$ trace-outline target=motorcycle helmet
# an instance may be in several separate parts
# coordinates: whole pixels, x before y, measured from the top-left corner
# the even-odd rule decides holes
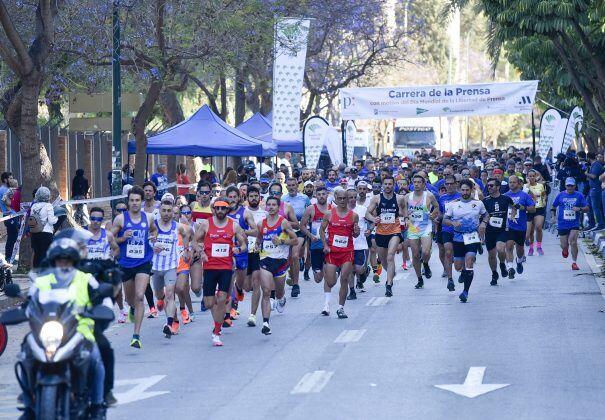
[[[64,238],[55,239],[50,246],[47,255],[47,259],[51,266],[55,267],[55,261],[60,258],[69,259],[73,261],[74,265],[78,263],[81,257],[80,252],[80,248],[78,244],[75,240],[68,238],[62,237]]]
[[[69,228],[62,230],[56,234],[54,239],[57,240],[64,238],[70,239],[76,242],[79,247],[80,253],[80,259],[85,259],[87,255],[87,246],[88,240],[92,238],[93,234],[89,231],[85,229],[79,228]]]

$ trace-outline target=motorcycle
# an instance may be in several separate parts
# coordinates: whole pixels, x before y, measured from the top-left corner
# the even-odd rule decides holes
[[[10,268],[0,267],[0,292],[4,292],[7,285],[12,284],[12,272]],[[6,326],[0,322],[0,357],[4,352],[8,343],[8,332]]]
[[[89,406],[88,387],[90,356],[93,345],[77,330],[78,322],[67,288],[43,291],[37,290],[28,300],[26,305],[4,312],[0,317],[0,323],[7,325],[16,325],[28,321],[32,331],[26,335],[15,368],[17,380],[22,390],[22,398],[25,405],[33,410],[30,414],[32,418],[45,420],[86,418]],[[115,318],[112,310],[100,304],[104,298],[112,296],[113,288],[111,284],[100,284],[92,300],[95,306],[79,315],[100,322],[110,322]],[[10,297],[19,297],[21,293],[17,283],[6,286],[6,295]]]

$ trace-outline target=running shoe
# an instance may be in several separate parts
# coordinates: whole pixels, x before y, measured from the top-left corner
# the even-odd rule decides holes
[[[278,313],[283,313],[286,303],[286,298],[285,295],[282,299],[278,299],[277,302],[276,309]]]
[[[502,262],[500,262],[499,265],[501,272],[501,274],[503,278],[507,277],[508,273],[506,266],[506,264]]]
[[[455,291],[455,286],[453,280],[454,279],[448,279],[447,288],[450,291]]]
[[[192,312],[190,315],[189,313],[189,318],[190,322],[194,322],[195,318],[194,314]]]
[[[403,261],[402,264],[402,269],[406,271],[409,269],[409,268],[406,261]]]
[[[233,320],[234,320],[238,319],[239,315],[239,312],[234,308],[233,307],[230,311],[230,319]]]
[[[359,279],[356,283],[356,287],[360,292],[364,292],[364,286],[363,284]]]
[[[419,278],[417,284],[415,286],[416,289],[420,289],[423,288],[424,284],[423,278],[421,278],[423,277]]]
[[[443,278],[447,278],[448,276],[446,272],[444,270],[441,276]]]
[[[514,279],[515,277],[515,272],[514,267],[513,269],[512,267],[508,269],[508,278],[510,279]]]
[[[181,317],[183,321],[183,324],[188,324],[192,321],[186,309],[183,309],[179,312],[181,313]]]
[[[112,391],[108,391],[104,398],[105,404],[109,407],[115,406],[117,403],[118,402]]]
[[[567,258],[569,256],[569,252],[568,248],[564,248],[562,251],[562,254],[563,258]]]
[[[524,263],[527,261],[525,254],[521,259],[521,262]]]
[[[524,269],[522,264],[523,263],[518,261],[516,266],[518,267],[516,269],[517,273],[522,274]]]
[[[430,268],[428,264],[424,264],[424,276],[428,278],[426,279],[430,279],[432,277],[432,273]]]
[[[468,294],[466,291],[463,291],[459,296],[460,301],[464,303],[466,303],[467,302]]]
[[[207,308],[206,308],[204,303],[203,300],[200,303],[200,308],[201,312],[203,312],[207,311]]]
[[[534,251],[533,247],[530,247],[528,251],[528,256],[532,256],[534,255]]]
[[[271,334],[271,330],[268,322],[263,322],[263,326],[261,330],[262,334],[266,335],[270,335]]]
[[[231,317],[228,317],[224,319],[222,326],[224,328],[230,328],[232,326],[233,322],[230,318]]]
[[[223,344],[221,340],[219,335],[213,334],[212,335],[212,345],[215,347],[219,347],[223,346]]]
[[[236,298],[239,302],[243,301],[245,297],[244,292],[243,290],[236,287]]]
[[[272,298],[270,298],[271,310],[274,311],[275,311],[277,306],[277,302],[276,299]]]
[[[305,281],[309,281],[310,279],[309,271],[305,269],[303,276],[303,278]]]
[[[575,270],[580,270],[580,269],[576,262],[573,262],[571,266],[572,268],[572,270],[577,271]]]
[[[380,274],[379,276],[378,272],[374,272],[373,279],[373,280],[375,283],[379,283],[380,281]]]
[[[339,319],[344,319],[348,318],[348,317],[344,311],[344,308],[339,308],[337,311],[337,315]]]
[[[392,289],[392,285],[388,285],[388,284],[384,287],[386,287],[385,296],[387,297],[391,297],[393,296]]]
[[[171,328],[172,332],[173,335],[177,335],[180,329],[180,323],[179,321],[175,319],[172,324]]]
[[[163,299],[158,299],[156,302],[156,307],[158,312],[159,312],[163,311],[165,307],[165,303]]]
[[[147,318],[151,319],[152,318],[157,318],[158,316],[158,312],[156,308],[154,307],[152,308],[150,308],[150,310],[147,316]]]
[[[163,332],[166,338],[170,339],[172,336],[173,335],[171,327],[167,324],[165,324],[163,328]]]
[[[354,289],[350,289],[349,294],[346,299],[349,300],[356,300],[357,298],[357,297],[356,293]]]
[[[330,315],[330,311],[329,306],[327,303],[324,307],[324,308],[321,313],[321,315],[325,316],[329,316]]]
[[[134,309],[135,308],[129,308],[128,313],[128,321],[132,323],[134,323],[135,318]]]
[[[256,315],[251,313],[248,319],[247,325],[250,327],[255,327],[256,325]]]
[[[300,292],[300,288],[298,284],[294,284],[292,287],[291,293],[291,297],[296,298],[299,296]]]
[[[128,316],[126,312],[122,311],[121,310],[117,322],[121,324],[124,323],[126,323],[127,317]]]
[[[140,349],[142,348],[142,344],[141,340],[136,338],[132,338],[131,343],[130,341],[130,346],[134,348]]]
[[[496,286],[498,284],[497,281],[499,277],[499,276],[496,270],[492,274],[492,279],[490,283],[491,286]]]
[[[461,272],[459,277],[458,279],[458,283],[464,283],[465,276],[464,272],[465,271]]]
[[[537,251],[538,255],[539,255],[543,256],[544,254],[544,252],[542,248],[541,247],[537,247]]]

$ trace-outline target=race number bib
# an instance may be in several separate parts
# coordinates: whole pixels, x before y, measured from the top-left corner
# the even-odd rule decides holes
[[[489,221],[489,225],[495,228],[501,228],[503,225],[503,218],[499,217],[490,217]]]
[[[380,219],[381,223],[390,224],[395,223],[395,214],[393,213],[383,213],[380,215]]]
[[[170,253],[171,247],[172,245],[171,238],[163,235],[158,235],[158,236],[154,245],[155,247],[160,248],[161,248],[160,252],[157,254],[160,256],[168,256]]]
[[[263,243],[263,249],[267,252],[269,253],[276,250],[277,249],[277,245],[276,245],[270,240],[264,240]]]
[[[129,258],[136,259],[140,259],[144,258],[145,248],[144,244],[142,243],[127,243],[126,248],[126,257]]]
[[[228,244],[218,244],[214,243],[212,244],[211,255],[213,257],[229,257],[230,245]]]
[[[464,233],[463,236],[463,240],[465,245],[467,245],[480,242],[479,236],[477,232],[471,232],[469,233]]]
[[[334,235],[332,244],[334,247],[341,248],[345,248],[348,246],[348,242],[349,238],[346,236]]]
[[[314,235],[318,236],[319,230],[321,226],[322,221],[313,221],[311,225],[311,233]]]
[[[410,220],[413,222],[422,222],[423,220],[423,213],[421,212],[412,212],[410,216]]]
[[[573,210],[564,210],[563,215],[563,219],[566,220],[570,221],[576,219],[576,212]]]

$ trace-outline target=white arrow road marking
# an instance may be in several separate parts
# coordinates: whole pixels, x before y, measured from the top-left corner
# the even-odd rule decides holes
[[[167,376],[165,375],[157,375],[143,378],[116,380],[115,384],[116,387],[120,386],[135,385],[133,388],[125,392],[114,394],[120,405],[154,397],[168,393],[171,391],[152,391],[146,392],[147,389],[153,386]]]
[[[333,375],[333,372],[320,370],[317,371],[306,373],[293,389],[290,394],[319,393],[325,386]]]
[[[342,331],[340,335],[336,338],[334,342],[337,343],[350,343],[359,341],[366,331],[367,330],[363,329],[361,330],[346,330]]]
[[[483,384],[483,380],[486,368],[487,367],[470,367],[465,380],[463,384],[457,384],[435,385],[435,387],[448,391],[470,398],[474,398],[492,391],[509,386],[511,384]]]
[[[366,307],[367,306],[383,306],[387,304],[389,302],[390,298],[386,297],[373,297],[367,301]]]

